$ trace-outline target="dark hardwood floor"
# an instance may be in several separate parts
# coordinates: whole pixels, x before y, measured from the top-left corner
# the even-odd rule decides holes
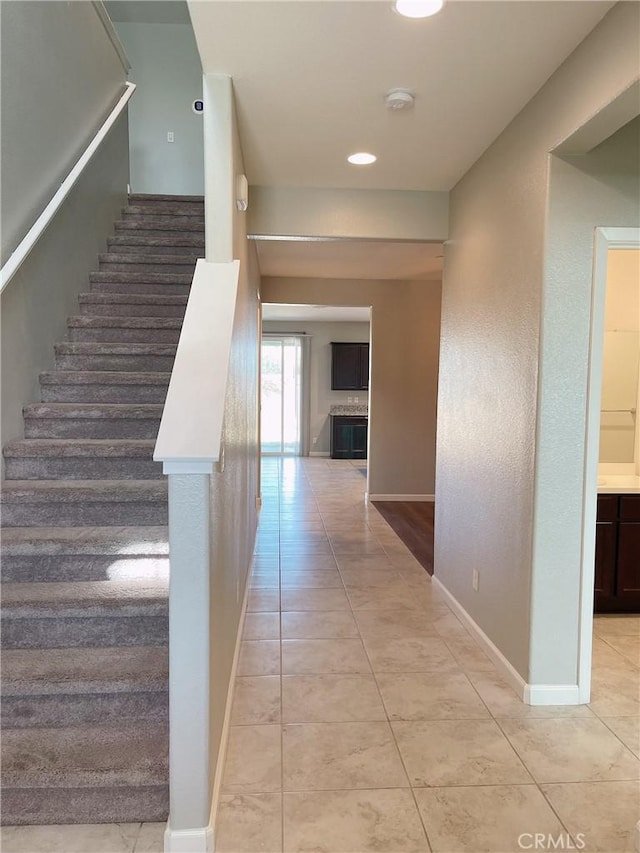
[[[433,574],[434,513],[434,502],[402,501],[387,501],[383,502],[375,501],[373,504],[429,574]]]

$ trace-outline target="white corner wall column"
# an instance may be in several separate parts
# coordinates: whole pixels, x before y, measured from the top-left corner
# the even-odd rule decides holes
[[[209,595],[210,571],[210,473],[173,473],[169,466],[169,531],[171,566],[169,598],[169,652],[170,682],[169,703],[170,725],[170,820],[166,831],[167,849],[171,853],[190,853],[213,850],[213,834],[209,824],[210,806],[210,751],[209,744],[210,670],[209,653],[211,633]],[[188,471],[196,466],[183,466]],[[181,466],[175,465],[173,470],[179,471]]]
[[[233,146],[233,96],[232,81],[229,76],[220,74],[203,74],[203,81],[205,158],[204,162],[205,180],[205,248],[207,261],[226,263],[233,261],[233,212],[235,205],[235,184]]]

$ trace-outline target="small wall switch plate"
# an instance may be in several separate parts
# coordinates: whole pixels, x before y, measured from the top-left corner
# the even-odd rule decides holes
[[[167,142],[170,143],[174,143],[174,132],[172,131],[168,131],[167,134]]]
[[[478,592],[479,588],[479,574],[478,570],[474,569],[472,575],[472,584],[474,591]]]

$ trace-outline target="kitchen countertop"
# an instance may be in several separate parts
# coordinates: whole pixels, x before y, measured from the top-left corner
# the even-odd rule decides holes
[[[330,407],[329,414],[333,416],[368,416],[368,404],[335,404]]]

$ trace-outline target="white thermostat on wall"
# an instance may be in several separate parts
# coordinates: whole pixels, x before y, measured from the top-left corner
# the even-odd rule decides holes
[[[195,99],[192,104],[192,111],[197,114],[203,114],[204,110],[204,102],[200,99]]]

